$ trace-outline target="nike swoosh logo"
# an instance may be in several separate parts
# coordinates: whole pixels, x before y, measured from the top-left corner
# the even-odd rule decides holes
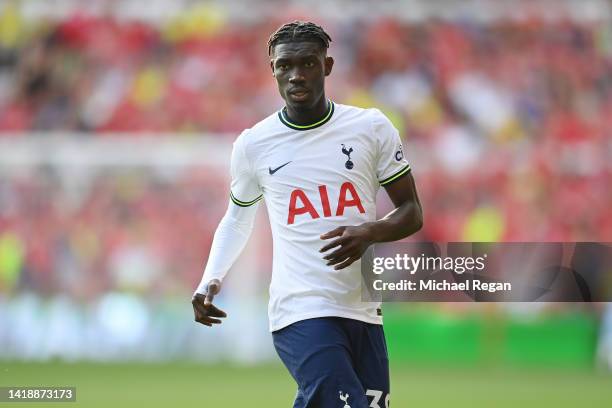
[[[270,166],[269,169],[269,174],[272,175],[282,168],[292,162],[290,161],[286,163],[274,169],[273,170]]]

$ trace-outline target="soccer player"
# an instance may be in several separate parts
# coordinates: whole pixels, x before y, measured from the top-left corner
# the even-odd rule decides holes
[[[226,314],[213,304],[226,274],[243,249],[251,232],[258,203],[263,199],[267,205],[273,238],[273,270],[270,290],[269,321],[275,348],[298,385],[294,407],[346,408],[389,407],[389,383],[388,360],[379,302],[362,302],[360,259],[366,249],[374,243],[398,240],[417,232],[422,227],[422,211],[409,165],[405,158],[398,132],[378,109],[363,109],[334,103],[325,96],[324,79],[331,74],[334,60],[326,54],[331,38],[322,28],[312,23],[296,21],[282,26],[269,38],[270,67],[286,106],[243,132],[234,143],[231,161],[231,189],[229,206],[216,231],[206,269],[192,300],[196,321],[207,326],[218,325]],[[396,208],[380,220],[376,220],[376,196],[379,186],[383,186]]]

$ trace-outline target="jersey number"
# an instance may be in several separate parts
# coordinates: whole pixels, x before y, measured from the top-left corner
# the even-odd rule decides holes
[[[373,397],[369,407],[372,408],[383,408],[380,404],[382,401],[383,392],[378,390],[372,390],[368,389],[366,392],[367,397],[368,396]],[[385,399],[384,402],[384,408],[389,408],[389,404],[390,394],[387,394]]]
[[[291,192],[288,214],[288,225],[293,224],[296,216],[304,214],[309,214],[312,219],[321,217],[304,191],[300,189],[296,189]],[[341,186],[337,205],[335,213],[336,216],[342,216],[346,207],[357,207],[360,213],[365,213],[364,209],[359,196],[353,184],[349,182],[345,182]],[[331,217],[332,213],[327,190],[327,186],[323,185],[318,187],[319,195],[324,217]]]

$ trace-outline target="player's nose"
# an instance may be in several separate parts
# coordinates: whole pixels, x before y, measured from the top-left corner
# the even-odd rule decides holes
[[[294,69],[290,74],[289,78],[289,82],[294,84],[297,83],[302,83],[305,81],[305,77],[302,72],[298,69]]]

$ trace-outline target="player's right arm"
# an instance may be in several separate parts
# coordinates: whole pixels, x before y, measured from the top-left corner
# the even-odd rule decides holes
[[[213,303],[214,297],[221,290],[223,279],[244,248],[252,231],[258,205],[262,197],[262,193],[248,158],[244,141],[246,130],[240,136],[233,145],[231,164],[231,187],[229,204],[226,212],[219,224],[215,233],[208,260],[203,276],[192,298],[195,321],[208,326],[221,323],[220,318],[226,317],[226,313],[216,307]]]

